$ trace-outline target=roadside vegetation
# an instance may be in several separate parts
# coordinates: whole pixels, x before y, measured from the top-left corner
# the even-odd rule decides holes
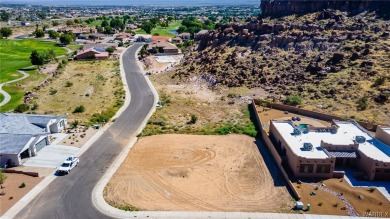
[[[254,137],[258,134],[251,118],[247,102],[236,101],[236,97],[229,98],[227,92],[223,92],[222,96],[216,94],[217,92],[209,90],[206,86],[202,87],[195,84],[185,84],[177,85],[175,81],[172,81],[171,76],[172,72],[166,72],[159,75],[154,75],[151,78],[159,93],[160,99],[160,105],[150,119],[142,132],[139,136],[147,136],[161,134],[190,134],[211,135],[244,134]]]

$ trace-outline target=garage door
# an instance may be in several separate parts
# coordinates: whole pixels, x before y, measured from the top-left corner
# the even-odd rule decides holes
[[[37,153],[39,151],[47,145],[46,140],[46,138],[42,140],[35,145]]]

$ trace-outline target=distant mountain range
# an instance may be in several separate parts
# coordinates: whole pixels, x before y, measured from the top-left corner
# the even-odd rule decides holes
[[[230,5],[251,4],[255,4],[259,6],[260,0],[184,0],[186,1],[180,0],[146,0],[142,1],[136,0],[109,0],[111,1],[103,0],[86,0],[82,1],[78,0],[2,0],[1,2],[4,4],[8,3],[17,4],[32,4],[37,5],[41,4],[46,5],[103,5],[121,5],[125,6],[138,5],[147,6],[151,5],[166,6],[186,6],[207,5]]]

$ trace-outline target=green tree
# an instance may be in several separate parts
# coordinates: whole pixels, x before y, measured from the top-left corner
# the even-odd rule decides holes
[[[48,62],[54,59],[55,57],[56,59],[56,55],[54,49],[52,49],[52,48],[44,52],[45,61]]]
[[[148,34],[150,34],[153,29],[154,27],[155,29],[155,25],[151,22],[147,21],[148,22],[144,22],[141,26],[141,30],[142,29]]]
[[[0,33],[1,37],[3,37],[8,38],[11,34],[12,36],[12,31],[11,29],[7,27],[4,27],[0,29]]]
[[[37,29],[34,33],[34,34],[36,38],[40,38],[44,37],[45,33],[42,29]]]
[[[72,33],[64,33],[66,34],[61,34],[59,40],[60,38],[60,42],[63,44],[67,45],[71,43],[71,42],[75,40],[75,35]]]
[[[1,22],[2,21],[8,21],[10,18],[11,14],[7,12],[3,11],[2,11],[0,15]]]
[[[301,97],[297,96],[289,96],[285,99],[284,104],[288,105],[297,106],[295,105],[299,105],[303,102],[302,101]]]
[[[96,25],[96,27],[95,27],[98,33],[103,33],[104,31],[102,27],[103,26]]]
[[[75,113],[81,113],[85,111],[85,107],[83,105],[79,105],[81,106],[76,107],[74,111],[72,112]]]
[[[167,22],[171,22],[175,19],[174,18],[173,16],[168,16],[167,20],[169,21]]]
[[[106,27],[110,25],[109,24],[107,20],[103,20],[101,24],[102,27]]]
[[[105,50],[110,54],[112,54],[115,50],[115,48],[113,47],[109,47]]]
[[[68,26],[74,25],[74,22],[71,20],[67,20],[66,23],[67,27]]]
[[[37,50],[33,50],[30,56],[30,58],[32,65],[43,65],[44,63],[44,61],[45,57],[37,52]]]
[[[29,106],[28,104],[21,104],[17,106],[14,111],[20,113],[22,113],[28,111],[30,107]]]
[[[74,20],[75,25],[76,24],[80,24],[81,22],[81,20],[77,18],[75,19]]]
[[[113,32],[113,28],[109,27],[111,26],[106,26],[104,29],[104,33],[107,34],[112,34]]]
[[[59,22],[57,21],[52,21],[52,26],[58,26],[59,24]]]
[[[53,39],[57,39],[60,35],[57,31],[53,30],[49,30],[48,33],[50,38]]]

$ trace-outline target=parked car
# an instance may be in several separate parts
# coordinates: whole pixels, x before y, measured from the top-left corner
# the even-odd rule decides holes
[[[69,157],[63,162],[59,168],[57,168],[57,173],[60,174],[69,174],[70,171],[79,164],[79,158],[72,156],[70,157]]]

